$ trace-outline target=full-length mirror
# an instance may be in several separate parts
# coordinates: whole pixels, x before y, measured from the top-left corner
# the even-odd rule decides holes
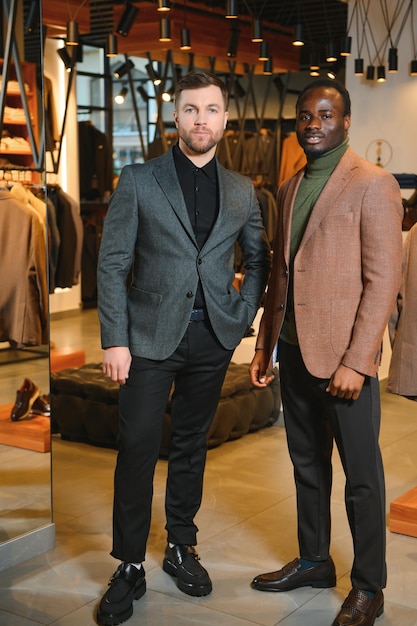
[[[1,135],[0,154],[0,270],[2,286],[0,292],[0,552],[0,570],[8,566],[7,559],[1,551],[5,545],[22,536],[30,537],[33,532],[51,525],[52,518],[51,495],[50,415],[49,398],[49,341],[48,314],[50,259],[46,251],[51,241],[51,212],[46,195],[44,159],[45,142],[42,33],[41,0],[2,0],[0,19],[0,122]]]

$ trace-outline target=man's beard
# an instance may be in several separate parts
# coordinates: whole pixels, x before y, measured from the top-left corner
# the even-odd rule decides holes
[[[189,134],[181,137],[182,140],[189,150],[197,154],[205,154],[211,150],[211,149],[217,145],[217,142],[214,137],[210,136],[208,139],[207,143],[203,144],[199,144],[198,142],[193,141],[192,134]]]

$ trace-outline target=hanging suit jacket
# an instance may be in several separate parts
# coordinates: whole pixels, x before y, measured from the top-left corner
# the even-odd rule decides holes
[[[403,266],[403,279],[395,308],[390,319],[390,335],[392,339],[392,353],[386,390],[390,392],[404,396],[417,398],[417,223],[410,230],[404,243]]]
[[[46,344],[48,340],[48,294],[45,227],[39,215],[33,208],[13,197],[9,191],[0,189],[0,266],[2,281],[0,292],[0,341],[9,341],[13,347],[19,347]]]
[[[305,365],[311,374],[320,378],[329,378],[341,363],[366,375],[375,376],[380,363],[382,338],[401,282],[402,237],[401,233],[402,203],[398,184],[392,175],[361,158],[348,148],[333,172],[315,204],[294,261],[294,309],[299,345]],[[285,312],[289,272],[291,223],[295,197],[304,174],[304,168],[279,188],[277,201],[278,207],[277,231],[273,247],[273,266],[256,348],[264,348],[271,357],[280,334]]]
[[[220,343],[227,349],[234,349],[254,319],[269,274],[270,254],[254,189],[250,180],[217,164],[219,187],[219,213],[213,228],[201,251],[198,246],[177,177],[172,150],[144,164],[129,165],[123,170],[117,187],[111,199],[104,225],[98,265],[98,306],[103,347],[128,346],[132,354],[153,359],[165,359],[175,351],[188,326],[198,284],[201,280],[208,315],[213,329]],[[233,287],[234,273],[234,246],[237,239],[241,247],[245,260],[245,277],[240,293]],[[125,284],[133,262],[131,285],[127,291]]]

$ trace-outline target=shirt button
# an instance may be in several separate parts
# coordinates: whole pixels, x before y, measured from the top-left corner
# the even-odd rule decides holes
[[[190,291],[188,293],[187,291],[186,297],[190,299],[191,298],[192,298],[194,294],[192,293],[194,292]]]
[[[196,193],[197,192],[199,191],[199,187],[197,185],[195,188]]]

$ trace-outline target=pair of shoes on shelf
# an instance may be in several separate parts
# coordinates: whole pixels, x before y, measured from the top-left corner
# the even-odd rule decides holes
[[[145,572],[143,568],[139,569],[129,563],[122,563],[115,572],[109,583],[109,588],[102,598],[97,610],[97,623],[103,626],[115,626],[128,620],[133,615],[133,601],[141,598],[146,592]],[[198,597],[208,595],[212,589],[212,584],[208,573],[199,562],[199,557],[193,546],[176,545],[171,548],[168,544],[166,549],[163,564],[163,570],[167,573],[176,578],[178,588],[188,595]]]
[[[336,586],[336,575],[333,561],[330,556],[326,561],[320,562],[315,566],[305,569],[301,569],[301,563],[298,557],[286,565],[280,570],[268,573],[262,574],[254,578],[251,584],[252,588],[263,591],[287,591],[301,587],[308,586],[316,588],[330,588]]]
[[[16,421],[21,420],[29,416],[35,402],[39,398],[40,394],[38,386],[29,379],[25,378],[21,387],[16,391],[16,400],[11,412],[11,421]]]
[[[376,592],[372,599],[367,592],[359,589],[352,589],[345,600],[338,615],[331,626],[373,626],[376,618],[382,615],[384,611],[384,598],[382,590]]]

